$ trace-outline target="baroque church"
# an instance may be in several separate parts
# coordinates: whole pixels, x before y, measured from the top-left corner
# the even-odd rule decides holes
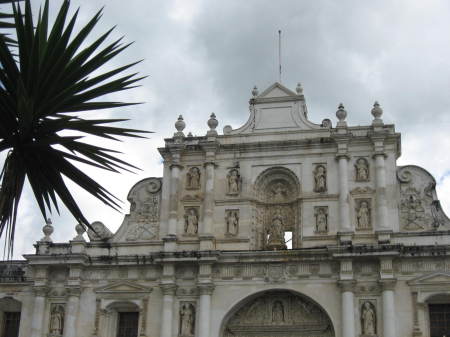
[[[81,225],[75,226],[76,235],[70,242],[52,243],[53,228],[50,221],[43,227],[44,237],[35,244],[35,254],[25,255],[25,260],[0,263],[0,337],[323,337],[441,337],[450,335],[450,221],[443,212],[435,191],[436,181],[425,169],[414,165],[397,166],[396,162],[401,154],[401,137],[393,125],[382,122],[383,110],[377,102],[367,113],[367,126],[349,126],[346,121],[347,112],[342,104],[338,106],[336,123],[326,118],[319,124],[310,122],[302,86],[290,90],[278,82],[261,92],[255,87],[249,100],[249,120],[240,128],[224,127],[221,135],[217,131],[218,121],[212,113],[204,136],[184,135],[185,123],[181,115],[175,123],[176,131],[159,151],[164,161],[163,177],[151,177],[134,184],[127,196],[131,208],[116,233],[109,231],[107,222],[94,222],[87,234]]]

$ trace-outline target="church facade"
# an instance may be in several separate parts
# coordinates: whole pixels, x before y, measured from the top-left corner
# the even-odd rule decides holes
[[[0,337],[249,337],[253,336],[358,337],[441,337],[450,333],[450,221],[443,212],[435,191],[436,180],[425,170],[417,166],[397,166],[396,161],[401,153],[401,138],[393,126],[383,122],[381,106],[375,102],[366,126],[349,126],[346,121],[347,112],[342,104],[338,106],[336,126],[327,118],[317,125],[309,121],[305,99],[300,85],[293,91],[276,82],[260,94],[255,86],[249,106],[250,115],[246,124],[236,130],[226,125],[218,135],[216,117],[213,113],[207,123],[209,129],[204,136],[184,135],[185,123],[181,115],[175,123],[176,132],[159,151],[164,161],[164,177],[151,177],[134,184],[128,195],[130,210],[115,234],[102,222],[93,222],[94,233],[76,225],[76,236],[67,243],[53,243],[51,237],[53,228],[50,222],[43,227],[44,237],[36,245],[36,253],[24,256],[25,260],[0,264]]]

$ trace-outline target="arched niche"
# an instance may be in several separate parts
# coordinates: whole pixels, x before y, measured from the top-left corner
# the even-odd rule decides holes
[[[335,337],[334,328],[330,318],[324,309],[309,297],[289,290],[271,290],[262,292],[252,295],[235,305],[225,317],[222,323],[220,337],[243,337],[248,336],[271,337],[307,336],[324,337]]]
[[[299,247],[301,233],[300,218],[300,201],[299,199],[301,188],[300,182],[294,172],[284,167],[272,167],[263,171],[256,179],[254,185],[255,209],[253,223],[253,231],[255,234],[253,240],[253,245],[255,249],[286,249],[285,243],[278,240],[272,240],[273,236],[283,236],[289,232],[292,236],[292,248]]]

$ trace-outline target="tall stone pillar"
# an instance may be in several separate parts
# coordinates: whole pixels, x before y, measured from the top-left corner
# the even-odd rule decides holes
[[[65,316],[64,324],[63,337],[77,337],[77,328],[76,324],[79,311],[79,303],[81,290],[78,288],[67,288],[68,296],[68,300],[66,305]]]
[[[346,337],[355,337],[355,321],[354,298],[354,293],[355,281],[340,281],[341,293],[341,332],[342,330],[341,336]]]
[[[170,198],[169,217],[169,221],[168,236],[176,236],[177,225],[178,217],[178,199],[180,180],[180,172],[182,167],[177,164],[172,164],[170,167],[171,172],[170,187]]]
[[[377,225],[377,230],[385,231],[386,230],[392,229],[388,224],[387,199],[386,201],[386,178],[385,157],[385,153],[376,153],[374,156],[375,160],[376,190],[376,203]]]
[[[205,190],[203,208],[203,225],[199,234],[200,240],[200,250],[209,250],[213,249],[213,240],[214,238],[212,234],[213,230],[214,199],[214,188],[215,166],[214,162],[205,162],[205,173],[206,178],[205,185]]]
[[[199,300],[199,317],[198,321],[199,323],[198,332],[198,337],[210,337],[211,303],[211,299],[212,293],[214,289],[214,286],[211,282],[206,284],[200,284],[198,285],[200,297]]]
[[[172,328],[174,319],[173,311],[174,297],[176,289],[176,285],[173,283],[167,283],[165,284],[161,284],[160,286],[162,290],[163,294],[163,300],[162,315],[160,333],[160,337],[172,337]]]
[[[31,318],[31,337],[42,337],[43,333],[43,324],[45,309],[46,299],[46,295],[48,291],[48,288],[43,286],[39,286],[34,288],[35,295],[33,311],[33,314]]]
[[[382,290],[382,307],[383,311],[382,315],[383,319],[383,337],[396,337],[396,328],[395,324],[396,320],[396,315],[394,301],[394,290],[396,282],[395,280],[381,280]]]

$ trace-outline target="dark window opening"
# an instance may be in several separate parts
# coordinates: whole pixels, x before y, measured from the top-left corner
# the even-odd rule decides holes
[[[437,337],[450,336],[450,304],[429,304],[430,326],[430,337]]]
[[[18,337],[19,333],[20,319],[21,313],[19,312],[4,312],[4,318],[3,335],[1,336],[8,337]]]
[[[137,312],[119,312],[118,315],[118,322],[117,337],[137,337],[138,335],[138,329],[139,313]]]

